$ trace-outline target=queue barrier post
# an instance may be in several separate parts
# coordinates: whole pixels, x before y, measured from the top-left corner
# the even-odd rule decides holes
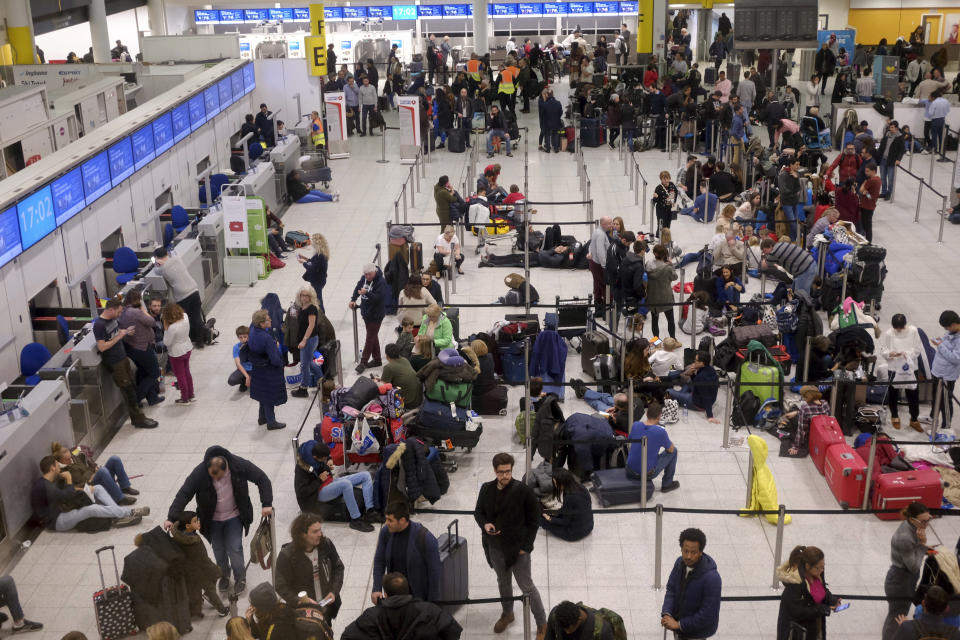
[[[942,379],[937,379],[933,402],[933,412],[929,437],[929,442],[934,442],[936,435],[938,422],[940,417],[941,410],[943,403],[944,391],[944,385]]]
[[[357,306],[352,307],[352,320],[353,338],[355,357],[355,363],[360,363],[360,356],[361,354],[359,345],[359,341],[357,317]]]
[[[634,405],[635,399],[635,392],[632,380],[628,381],[628,388],[627,392],[628,398],[628,424],[632,430],[635,419],[635,409]]]
[[[843,273],[841,294],[840,301],[841,299],[841,304],[846,300],[848,279],[848,275],[849,271],[847,267],[847,263],[844,261],[844,269]]]
[[[408,217],[407,200],[406,196],[407,186],[405,183],[401,192],[401,197],[403,205],[403,223],[407,225]],[[411,207],[412,205],[412,196],[411,198]]]
[[[830,415],[836,415],[836,410],[838,399],[838,384],[833,384],[831,388],[830,403]]]
[[[661,575],[662,573],[662,558],[663,526],[663,505],[658,503],[655,508],[655,547],[654,570],[654,584],[653,589],[659,591],[662,587]]]
[[[524,640],[531,640],[532,634],[531,613],[530,596],[524,594],[523,599],[523,626]]]
[[[276,583],[276,568],[277,564],[276,559],[276,543],[270,545],[270,557],[271,579],[274,584]],[[278,540],[276,528],[276,514],[275,507],[273,513],[268,518],[269,528],[272,542]]]
[[[733,406],[732,397],[733,381],[727,380],[724,404],[723,432],[722,449],[730,449],[730,434],[732,406]]]
[[[342,350],[340,347],[340,341],[338,340],[336,341],[337,347],[337,369],[338,387],[344,387],[343,374],[342,354]]]
[[[771,587],[774,591],[778,589],[779,581],[777,575],[777,571],[780,565],[782,557],[784,529],[786,510],[785,505],[780,504],[778,510],[778,517],[776,538],[774,554],[774,558],[773,577]]]
[[[642,197],[641,201],[642,205],[642,215],[645,220],[648,213],[648,206],[649,202],[648,197],[648,183],[643,177],[638,168],[637,171],[639,180],[642,180],[643,185],[642,190]],[[653,227],[653,212],[650,212],[651,230]],[[636,205],[636,198],[635,203]]]
[[[943,235],[945,222],[950,210],[948,196],[944,194],[943,199],[943,207],[941,211],[938,235],[938,244],[943,244]]]
[[[376,162],[382,164],[389,163],[385,156],[386,146],[386,131],[384,130],[381,136],[381,159]]]
[[[394,201],[394,224],[400,224],[399,201],[399,199]]]
[[[525,472],[529,479],[531,473],[532,459],[531,423],[530,418],[531,396],[529,371],[530,351],[530,342],[529,338],[524,338],[524,365],[525,417],[525,432],[524,439],[525,461]]]
[[[802,379],[805,380],[809,379],[808,375],[809,371],[809,362],[812,344],[812,336],[807,336],[804,352],[804,359]]]
[[[921,178],[918,188],[918,193],[916,207],[915,212],[914,223],[919,223],[920,208],[921,208],[923,192],[923,181]]]
[[[697,337],[697,328],[696,323],[697,305],[694,301],[689,304],[690,334],[691,341],[690,344],[690,348],[696,351],[697,343],[696,344]],[[681,312],[681,316],[680,320],[682,321],[682,309]],[[680,296],[684,296],[682,292]]]
[[[647,436],[642,436],[640,440],[641,448],[641,508],[646,508],[648,497],[648,484],[647,480],[648,470],[647,466],[648,444]]]
[[[875,462],[878,435],[876,432],[870,439],[870,449],[868,459],[866,476],[869,488],[872,484],[872,478]],[[870,504],[870,492],[868,488],[865,492],[862,508],[864,510],[868,509]]]
[[[413,185],[411,184],[417,164],[416,165],[416,161],[411,168],[408,177],[408,184],[412,187]],[[411,188],[410,191],[410,203],[411,207],[415,207],[415,189]]]
[[[750,508],[752,500],[752,486],[754,475],[753,455],[752,450],[749,450],[748,459],[748,472],[746,486],[746,491],[745,508]]]
[[[933,184],[934,166],[935,159],[938,154],[942,153],[941,148],[937,148],[932,151],[930,155],[929,170],[929,176],[928,180],[931,185]],[[945,136],[941,135],[940,138],[941,145]]]

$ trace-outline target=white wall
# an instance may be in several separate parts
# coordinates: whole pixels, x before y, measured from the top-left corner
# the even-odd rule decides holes
[[[848,24],[848,14],[851,4],[851,0],[819,0],[819,14],[828,14],[828,25],[830,29],[844,29]]]
[[[75,52],[80,58],[86,53],[91,45],[90,24],[86,22],[37,36],[36,43],[44,51],[46,59],[65,59],[70,51]],[[137,10],[130,10],[107,16],[110,49],[115,46],[115,40],[120,39],[129,50],[131,57],[135,58],[139,51],[139,45],[137,24],[138,20]],[[142,14],[139,18],[142,29],[147,29],[146,8],[142,7]]]

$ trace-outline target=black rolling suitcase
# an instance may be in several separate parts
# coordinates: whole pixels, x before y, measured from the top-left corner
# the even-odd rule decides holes
[[[717,78],[716,75],[716,69],[711,66],[704,69],[703,78],[704,84],[712,85],[715,84]]]
[[[453,153],[461,153],[465,152],[466,146],[465,133],[464,129],[456,128],[447,131],[447,150]]]
[[[600,123],[599,119],[593,118],[583,118],[581,121],[581,130],[580,135],[582,147],[598,147],[604,143],[604,130]]]
[[[466,539],[459,536],[458,520],[454,519],[447,527],[447,532],[438,536],[438,546],[441,566],[440,597],[441,601],[455,601],[464,600],[469,597],[469,586],[468,582],[469,564]],[[448,611],[455,609],[457,605],[449,605]]]
[[[582,339],[581,362],[582,372],[593,377],[594,369],[593,358],[598,355],[606,354],[610,352],[610,348],[609,341],[606,335],[598,331],[591,331],[584,334]]]
[[[593,490],[597,495],[602,506],[606,507],[641,502],[642,498],[642,485],[641,481],[627,478],[625,469],[617,468],[595,471],[592,475]],[[655,489],[653,481],[647,480],[647,495],[648,499],[652,496]]]
[[[121,583],[113,545],[99,548],[95,552],[100,572],[102,589],[93,594],[96,621],[99,634],[103,640],[114,640],[125,637],[135,635],[138,631],[134,609],[132,593],[127,585]],[[100,560],[100,553],[108,550],[112,553],[117,585],[106,588]]]

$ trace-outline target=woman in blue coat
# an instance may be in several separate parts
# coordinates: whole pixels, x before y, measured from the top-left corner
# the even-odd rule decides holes
[[[327,241],[321,233],[314,233],[311,237],[311,243],[315,253],[311,258],[307,258],[302,255],[297,255],[298,261],[305,267],[302,279],[310,284],[315,289],[319,305],[319,309],[325,313],[325,308],[323,302],[322,291],[326,283],[330,253]]]
[[[735,277],[731,268],[727,266],[721,267],[719,276],[715,278],[716,288],[716,293],[715,297],[716,303],[722,307],[734,309],[740,305],[740,297],[744,289],[741,281]]]
[[[287,399],[286,387],[283,371],[284,362],[280,354],[280,347],[270,330],[271,326],[270,313],[262,308],[253,314],[247,346],[253,368],[250,372],[250,397],[260,403],[258,425],[266,424],[268,431],[285,428],[285,423],[277,422],[275,414],[275,407],[284,404]]]

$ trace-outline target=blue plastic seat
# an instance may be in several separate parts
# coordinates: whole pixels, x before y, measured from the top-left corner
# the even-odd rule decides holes
[[[166,223],[163,229],[163,246],[166,248],[171,245],[176,234],[173,227],[172,223]]]
[[[213,174],[210,178],[211,189],[213,196],[213,201],[216,201],[220,196],[224,186],[229,183],[229,178],[224,174]]]
[[[127,247],[120,247],[114,252],[113,259],[113,269],[118,274],[116,279],[119,284],[125,284],[135,277],[139,268],[139,261],[134,251]]]
[[[58,331],[58,337],[61,345],[63,345],[70,341],[71,336],[68,323],[63,315],[57,315],[56,319]]]
[[[35,342],[26,345],[22,350],[20,356],[20,367],[21,373],[24,377],[27,384],[32,385],[38,384],[41,380],[40,376],[36,374],[51,358],[51,354],[45,345]]]
[[[171,211],[172,223],[174,230],[178,233],[187,227],[190,223],[189,217],[185,209],[179,205],[173,206]]]

